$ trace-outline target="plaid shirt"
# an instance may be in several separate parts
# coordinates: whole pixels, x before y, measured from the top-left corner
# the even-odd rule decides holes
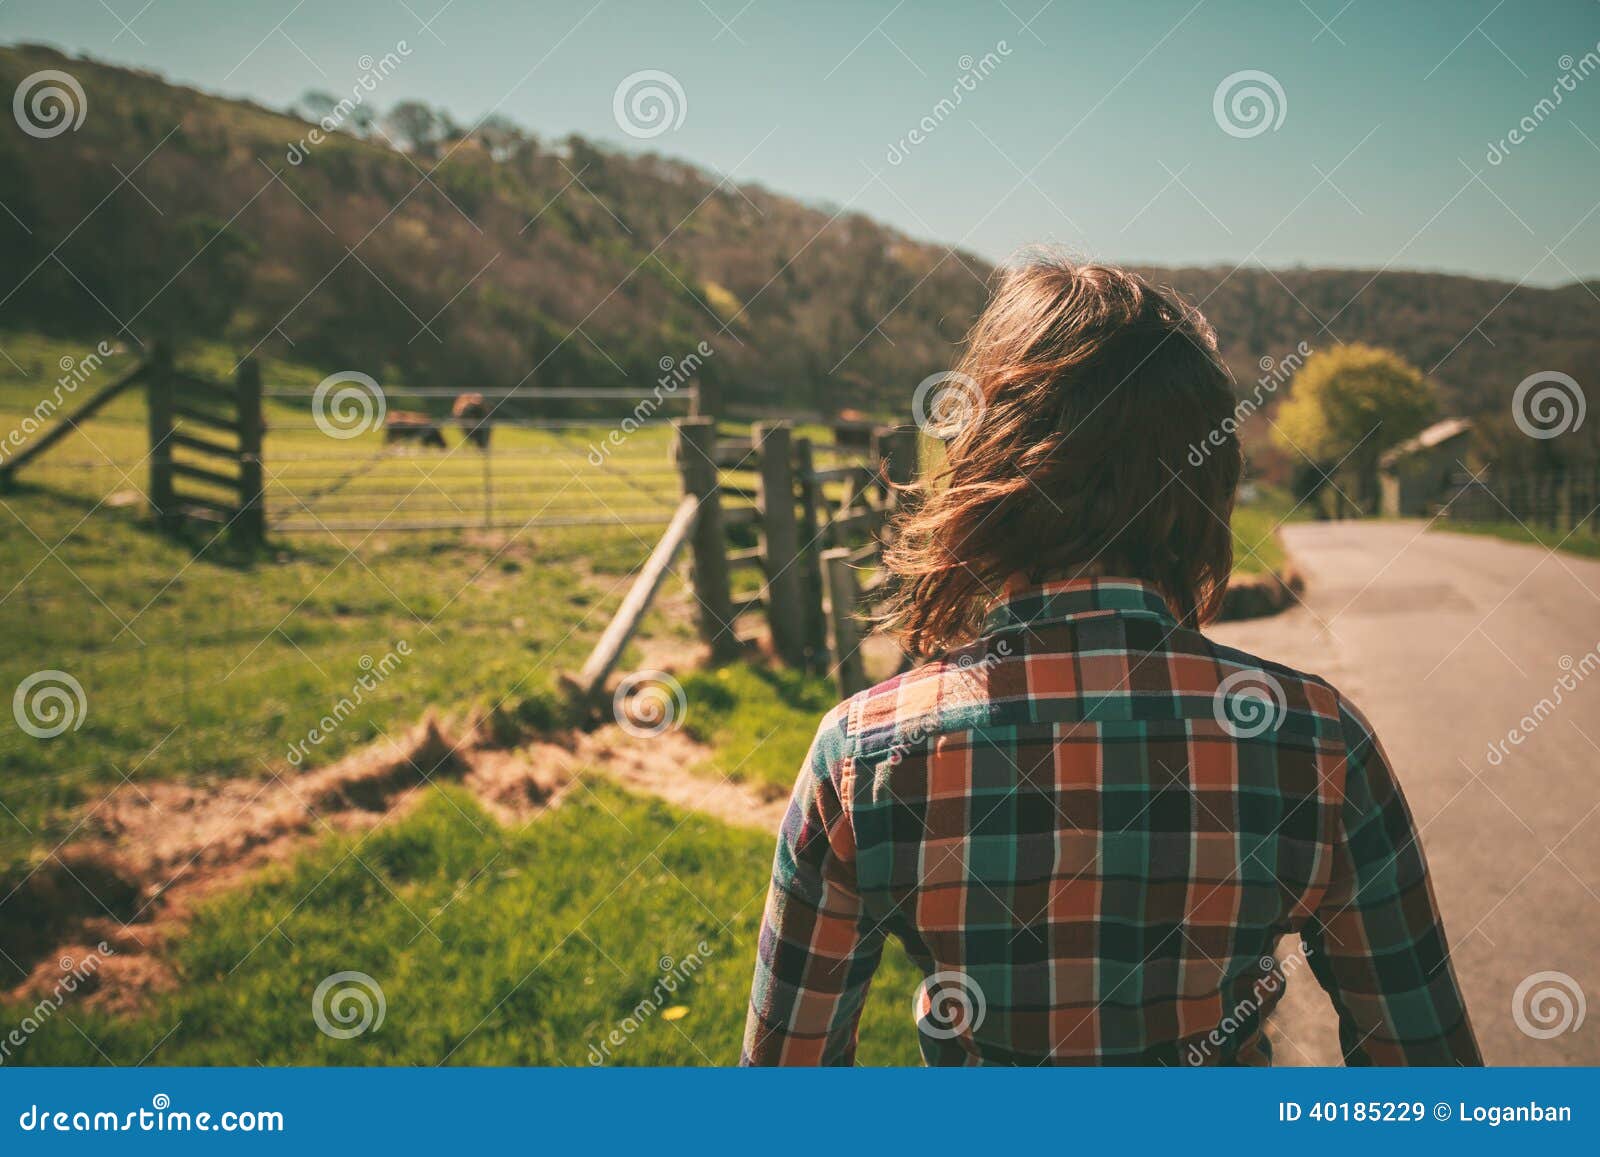
[[[916,1027],[928,1064],[1266,1064],[1272,1056],[1263,1023],[1286,982],[1273,950],[1285,932],[1301,934],[1311,970],[1334,1001],[1348,1064],[1481,1064],[1454,973],[1410,812],[1370,726],[1327,682],[1219,645],[1178,625],[1155,589],[1134,580],[1088,579],[1007,588],[975,643],[852,697],[824,718],[782,826],[760,940],[742,1059],[744,1064],[852,1064],[859,1016],[887,937],[895,936],[924,975]]]

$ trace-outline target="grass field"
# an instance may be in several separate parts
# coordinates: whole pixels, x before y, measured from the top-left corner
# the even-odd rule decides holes
[[[1488,535],[1509,541],[1534,544],[1587,558],[1600,558],[1600,535],[1580,530],[1571,533],[1549,529],[1521,525],[1514,522],[1463,522],[1440,520],[1430,525],[1429,529],[1437,532]]]

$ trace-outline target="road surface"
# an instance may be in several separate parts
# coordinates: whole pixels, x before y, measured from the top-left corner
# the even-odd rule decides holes
[[[1308,580],[1303,605],[1272,619],[1215,626],[1207,632],[1220,641],[1325,677],[1364,710],[1387,748],[1421,831],[1457,968],[1487,1063],[1499,1065],[1600,1065],[1600,562],[1484,537],[1425,530],[1418,522],[1300,523],[1283,528],[1284,542]],[[1284,1002],[1271,1022],[1279,1064],[1340,1064],[1330,1007],[1305,967],[1293,970]],[[1513,1011],[1521,984],[1521,1024]]]

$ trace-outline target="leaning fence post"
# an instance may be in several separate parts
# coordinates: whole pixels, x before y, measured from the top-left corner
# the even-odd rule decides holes
[[[835,658],[834,676],[840,697],[845,698],[867,687],[864,664],[860,652],[861,634],[856,615],[859,593],[855,571],[850,562],[851,551],[846,547],[831,548],[822,554],[822,566],[828,594],[830,624]]]
[[[171,437],[173,430],[174,390],[172,376],[173,362],[171,348],[164,343],[157,343],[150,354],[146,378],[148,439],[149,443],[149,499],[156,522],[164,530],[175,526],[178,516],[175,497]]]
[[[798,562],[799,542],[791,446],[791,428],[786,422],[756,424],[753,439],[759,455],[759,506],[761,521],[761,552],[766,581],[767,609],[775,651],[788,664],[798,667],[805,663],[805,613]]]
[[[260,546],[265,538],[266,513],[264,499],[262,393],[260,368],[255,359],[247,357],[239,365],[236,372],[237,433],[239,444],[239,511],[233,527],[238,539],[254,546]]]
[[[811,440],[801,436],[794,441],[794,459],[800,498],[800,560],[801,588],[805,612],[805,643],[811,664],[815,667],[825,663],[828,652],[827,624],[823,611],[823,584],[820,557],[824,545],[819,524],[819,487],[815,479],[815,466]]]
[[[733,658],[739,648],[733,629],[733,612],[726,542],[720,500],[720,483],[716,457],[716,431],[714,419],[702,417],[677,420],[676,454],[684,491],[698,499],[699,508],[691,541],[693,582],[700,638],[709,645],[714,660]]]

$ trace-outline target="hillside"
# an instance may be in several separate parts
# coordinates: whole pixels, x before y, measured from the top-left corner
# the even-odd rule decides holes
[[[212,338],[329,368],[360,368],[387,381],[434,385],[644,385],[704,339],[713,350],[702,375],[734,404],[826,409],[850,406],[903,413],[916,382],[943,365],[984,298],[989,265],[973,255],[914,240],[856,213],[835,213],[658,156],[623,156],[576,137],[549,143],[503,127],[405,152],[339,132],[287,160],[312,126],[292,116],[166,83],[162,78],[30,47],[0,48],[0,83],[8,89],[39,68],[68,68],[89,94],[89,114],[79,130],[45,140],[5,131],[0,148],[0,263],[14,273],[0,303],[0,327],[99,337],[111,329],[147,340],[161,332]],[[1438,376],[1450,411],[1499,416],[1515,384],[1535,369],[1562,368],[1579,375],[1600,361],[1593,293],[1579,284],[1552,291],[1431,273],[1214,268],[1146,270],[1205,304],[1243,389],[1259,376],[1258,360],[1345,339],[1384,343]]]

